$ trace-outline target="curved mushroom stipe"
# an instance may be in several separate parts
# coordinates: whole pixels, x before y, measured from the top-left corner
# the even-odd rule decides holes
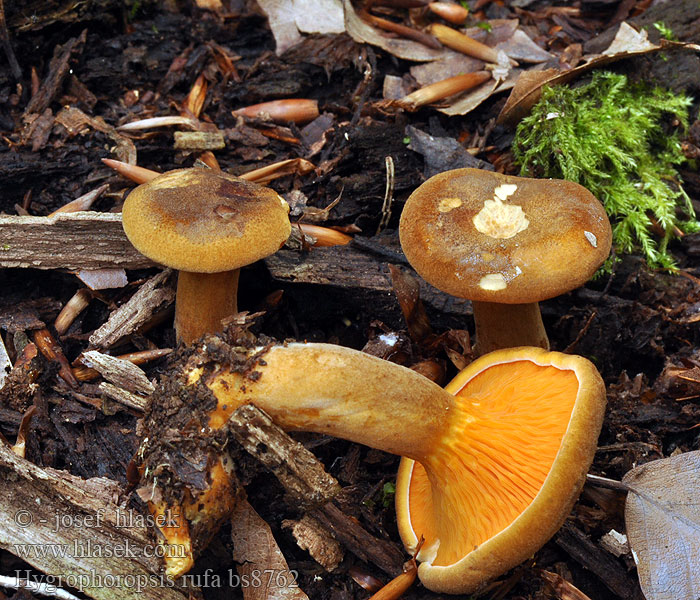
[[[346,439],[405,457],[399,473],[396,502],[399,530],[407,551],[412,552],[422,535],[427,541],[419,553],[419,576],[426,587],[436,592],[469,593],[532,555],[557,531],[577,498],[594,455],[605,406],[605,387],[595,367],[585,358],[529,347],[501,350],[485,355],[468,366],[444,389],[411,370],[348,348],[314,343],[258,348],[243,368],[224,365],[191,361],[184,374],[188,386],[207,387],[218,403],[208,418],[212,431],[224,427],[233,410],[249,402],[268,412],[275,422],[286,430],[318,432]]]

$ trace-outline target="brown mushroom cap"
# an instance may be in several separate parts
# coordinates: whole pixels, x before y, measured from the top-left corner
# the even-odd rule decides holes
[[[517,304],[535,302],[556,296],[581,285],[588,280],[609,254],[611,243],[611,230],[608,218],[601,204],[586,188],[569,181],[523,178],[468,168],[441,173],[429,179],[413,192],[407,201],[400,220],[400,239],[405,254],[410,263],[423,278],[438,288],[453,295],[479,301]]]
[[[287,203],[273,190],[218,171],[191,168],[171,171],[137,187],[128,195],[123,208],[123,227],[131,243],[142,253],[157,262],[179,270],[202,273],[212,273],[237,269],[276,252],[290,234]]]

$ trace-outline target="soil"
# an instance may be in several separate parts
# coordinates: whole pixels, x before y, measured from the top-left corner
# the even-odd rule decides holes
[[[411,64],[344,35],[311,35],[279,57],[266,19],[254,2],[230,0],[221,15],[198,9],[193,2],[53,2],[5,5],[10,41],[22,72],[18,81],[0,52],[0,213],[43,216],[105,183],[109,186],[90,210],[118,212],[133,184],[103,165],[100,159],[137,155],[138,165],[161,172],[193,164],[198,153],[173,149],[172,128],[133,132],[126,147],[106,128],[89,124],[72,131],[57,117],[63,107],[71,106],[111,126],[147,117],[177,114],[200,73],[209,83],[200,118],[225,133],[226,148],[214,151],[221,168],[236,175],[287,158],[309,158],[318,168],[309,174],[285,176],[268,184],[283,195],[293,190],[306,197],[307,206],[322,209],[341,198],[321,224],[338,227],[355,237],[345,247],[285,249],[276,257],[243,270],[239,303],[246,312],[264,311],[252,328],[273,338],[330,342],[368,351],[408,366],[429,359],[444,382],[472,358],[467,332],[473,335],[470,304],[420,284],[421,302],[406,323],[397,297],[416,279],[401,253],[396,229],[403,202],[433,166],[405,144],[407,126],[472,147],[483,165],[514,174],[509,148],[513,132],[494,123],[506,97],[497,94],[465,117],[448,117],[433,110],[388,113],[377,108],[385,75],[404,76]],[[540,306],[553,349],[585,355],[595,363],[608,385],[608,410],[591,472],[618,480],[635,465],[700,447],[699,313],[700,236],[690,234],[671,246],[680,268],[677,275],[651,271],[640,257],[624,255],[612,273]],[[39,352],[13,371],[0,394],[0,434],[14,441],[24,412],[32,405],[37,408],[28,430],[26,458],[37,465],[65,471],[82,478],[107,477],[127,491],[129,464],[139,445],[139,410],[110,409],[95,381],[70,384],[57,376],[61,364]],[[563,529],[527,564],[502,577],[486,597],[515,600],[569,597],[541,574],[545,570],[562,576],[594,600],[642,598],[630,556],[613,557],[598,542],[610,529],[624,531],[622,493],[587,486]],[[89,336],[158,269],[127,270],[128,285],[99,291],[63,335],[51,329],[60,310],[84,284],[69,270],[0,269],[0,330],[12,361],[20,359],[24,346],[46,327],[69,362],[89,347]],[[665,21],[683,41],[700,42],[700,11],[683,3],[580,0],[577,17],[550,11],[549,1],[477,3],[480,18],[522,17],[541,32],[539,42],[559,51],[572,44],[590,45],[614,23],[626,18],[646,23]],[[329,574],[298,547],[281,521],[302,516],[271,475],[240,450],[241,479],[251,504],[268,523],[302,589],[313,599],[361,599],[370,596],[355,580],[390,577],[378,567],[347,552],[339,567]],[[385,484],[394,481],[399,459],[371,449],[317,435],[296,435],[343,487],[337,504],[370,534],[399,548],[393,504],[385,499]],[[230,112],[245,105],[290,97],[316,99],[328,122],[324,139],[301,127],[238,120]],[[694,54],[674,53],[667,57],[623,61],[613,68],[653,81],[668,80],[663,70],[677,69],[672,84],[692,95],[700,90]],[[116,354],[177,345],[167,314],[109,350]],[[229,527],[224,527],[197,562],[194,573],[226,572],[233,567]],[[392,214],[379,233],[386,183],[385,158],[390,155],[395,167]],[[12,553],[0,549],[0,576],[32,568]],[[700,175],[689,165],[682,172],[690,198],[700,208]],[[240,597],[242,591],[203,586],[204,599]],[[142,366],[151,381],[167,373],[167,358]],[[236,68],[223,75],[216,48],[224,48]],[[441,597],[415,585],[403,597],[428,599]],[[396,332],[399,342],[390,348],[382,345],[380,334]],[[698,124],[688,131],[687,146],[698,150]],[[408,284],[395,275],[393,287],[388,264],[409,276]],[[429,326],[435,334],[428,345],[418,333]],[[24,598],[29,593],[6,590],[7,598]],[[129,505],[144,510],[135,494]],[[312,264],[303,275],[299,264]]]

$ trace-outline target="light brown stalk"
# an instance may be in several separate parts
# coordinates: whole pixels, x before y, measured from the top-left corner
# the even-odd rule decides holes
[[[272,121],[284,123],[290,122],[297,123],[305,123],[311,121],[319,116],[318,101],[311,99],[282,99],[258,104],[245,107],[232,111],[232,115],[253,118],[270,118]]]
[[[445,20],[455,25],[462,25],[465,21],[469,13],[468,9],[458,4],[451,2],[439,2],[432,2],[427,6],[433,13]]]
[[[443,99],[448,97],[474,88],[492,78],[490,71],[477,71],[472,73],[463,74],[448,78],[423,87],[400,99],[397,103],[401,106],[409,110],[414,110],[420,107]]]
[[[60,213],[66,213],[86,211],[92,206],[93,202],[99,198],[109,187],[108,183],[103,185],[71,201],[49,214],[50,217]]]
[[[484,61],[490,63],[498,63],[498,51],[448,26],[437,23],[430,26],[430,33],[436,37],[442,44],[454,50]]]
[[[59,335],[63,335],[81,312],[88,306],[93,296],[92,291],[86,288],[82,288],[76,292],[70,300],[66,304],[60,312],[54,323],[54,328]]]
[[[395,33],[405,38],[414,40],[428,47],[435,49],[439,49],[443,46],[433,36],[426,33],[398,23],[372,15],[368,12],[364,11],[360,13],[362,19],[378,28]]]
[[[150,181],[159,175],[161,173],[112,159],[103,158],[102,162],[122,175],[135,182],[141,184]]]
[[[309,173],[315,169],[314,164],[307,160],[299,158],[289,159],[281,161],[250,171],[239,176],[240,178],[262,184],[287,175],[293,174],[297,174],[301,175]]]
[[[304,235],[312,237],[315,241],[312,245],[318,247],[327,247],[341,245],[345,245],[352,241],[352,237],[337,230],[331,228],[305,223],[295,223],[292,225],[299,228]]]

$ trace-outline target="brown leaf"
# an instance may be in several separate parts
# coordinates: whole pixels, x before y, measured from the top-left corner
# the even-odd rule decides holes
[[[589,56],[587,62],[573,69],[562,72],[556,69],[548,69],[540,71],[525,71],[519,78],[511,94],[498,117],[498,123],[514,126],[528,114],[535,103],[539,100],[543,86],[567,83],[575,79],[582,74],[591,70],[625,58],[676,48],[685,48],[693,50],[700,50],[700,46],[691,43],[673,42],[662,40],[657,45],[649,42],[645,31],[638,32],[626,23],[622,23],[618,32],[610,46],[600,55]]]
[[[379,30],[364,22],[354,10],[349,0],[343,0],[345,15],[345,27],[348,34],[358,43],[367,43],[381,48],[387,52],[399,58],[421,62],[435,60],[443,56],[448,52],[444,49],[437,50],[412,40],[401,38],[392,38],[384,36]]]
[[[540,573],[542,577],[557,595],[560,600],[591,600],[588,596],[579,590],[572,584],[558,574],[542,570]]]
[[[277,544],[267,523],[261,518],[247,501],[239,501],[231,517],[232,527],[232,540],[234,545],[233,558],[238,564],[237,569],[239,580],[234,581],[240,585],[245,600],[309,600],[306,595],[297,585],[297,573],[289,568]]]
[[[700,506],[698,502],[698,483],[700,476],[700,450],[647,463],[630,471],[622,480],[629,488],[625,512],[628,538],[637,567],[641,587],[647,600],[697,600],[700,596]]]

